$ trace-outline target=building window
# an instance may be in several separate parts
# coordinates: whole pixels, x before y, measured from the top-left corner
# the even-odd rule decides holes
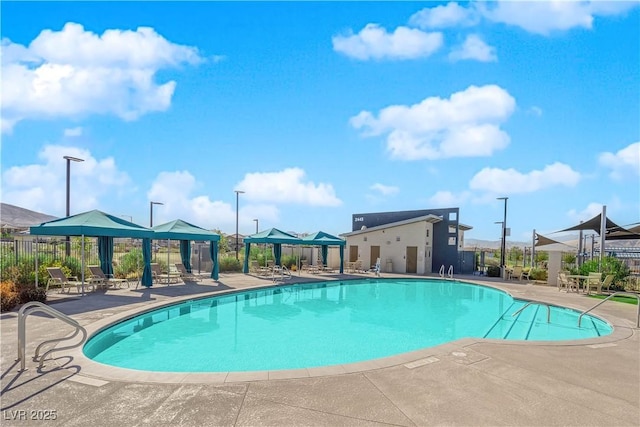
[[[426,237],[429,238],[430,231],[428,227],[426,230]]]
[[[399,235],[398,237],[397,235],[396,240],[398,242],[401,240]]]
[[[366,242],[367,241],[367,237],[366,236],[362,239]]]
[[[448,244],[452,246],[455,246],[456,244],[456,237],[449,237]]]
[[[449,234],[455,234],[457,229],[456,228],[455,226],[451,226],[451,224],[448,228],[449,232]]]
[[[449,221],[456,221],[457,219],[457,213],[455,212],[450,212],[449,215]]]

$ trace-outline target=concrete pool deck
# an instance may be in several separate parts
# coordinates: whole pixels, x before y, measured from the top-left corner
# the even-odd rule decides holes
[[[44,418],[56,418],[46,423],[66,426],[107,425],[129,426],[282,425],[519,425],[640,426],[640,340],[636,326],[637,305],[607,302],[591,312],[611,323],[616,328],[612,335],[595,339],[558,343],[543,343],[466,339],[412,353],[365,363],[307,370],[212,374],[152,374],[108,368],[87,360],[78,349],[56,352],[40,373],[31,358],[39,342],[64,335],[71,330],[62,322],[36,314],[27,319],[26,371],[20,372],[17,357],[17,311],[2,313],[0,324],[2,341],[0,356],[2,393],[0,423],[3,427],[41,424]],[[208,280],[195,283],[155,286],[150,289],[124,289],[93,292],[85,296],[50,293],[49,305],[72,317],[91,332],[127,314],[177,300],[272,284],[271,280],[240,274],[222,274],[218,283]],[[551,287],[459,275],[458,279],[490,285],[507,291],[517,298],[534,300],[584,310],[598,302],[582,294],[560,292]],[[295,275],[291,282],[346,279],[368,276],[363,274]],[[417,277],[383,274],[384,277]]]

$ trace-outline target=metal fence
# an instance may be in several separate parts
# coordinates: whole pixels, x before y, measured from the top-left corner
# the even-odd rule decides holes
[[[66,264],[70,261],[74,264],[80,266],[84,258],[84,266],[100,264],[98,252],[97,238],[85,237],[83,249],[82,237],[73,237],[68,241],[63,237],[31,237],[30,238],[12,239],[3,238],[0,242],[0,279],[6,276],[6,270],[11,267],[15,267],[35,271],[36,267],[36,254],[39,265],[61,265]],[[167,266],[181,261],[179,249],[179,241],[154,240],[152,246],[152,261]],[[196,243],[192,245],[191,264],[194,272],[202,273],[211,271],[212,263],[209,253],[209,243]],[[114,265],[120,264],[122,259],[134,249],[141,250],[141,239],[117,238],[114,241],[114,248],[113,259]]]

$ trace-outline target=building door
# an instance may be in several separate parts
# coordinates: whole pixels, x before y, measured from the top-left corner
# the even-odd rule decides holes
[[[350,246],[349,249],[349,262],[356,262],[358,259],[358,247],[357,245],[355,246]]]
[[[370,251],[370,263],[371,267],[374,267],[377,260],[380,256],[380,246],[371,246]]]
[[[428,274],[432,272],[433,265],[432,264],[432,258],[431,247],[426,245],[425,250],[425,259],[424,274]]]
[[[406,246],[406,273],[417,273],[417,246]]]

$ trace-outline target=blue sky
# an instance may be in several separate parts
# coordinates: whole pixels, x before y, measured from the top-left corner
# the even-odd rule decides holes
[[[510,240],[529,241],[533,229],[548,234],[595,216],[606,204],[608,216],[622,226],[640,221],[640,7],[638,2],[276,2],[2,2],[2,201],[57,216],[65,216],[65,154],[86,160],[71,164],[71,214],[96,208],[148,226],[150,200],[165,203],[154,207],[154,224],[179,218],[207,228],[235,233],[236,189],[246,192],[239,197],[239,232],[254,233],[257,219],[261,230],[273,227],[302,233],[320,230],[335,234],[351,231],[351,214],[460,206],[460,221],[474,228],[465,237],[498,241],[504,205],[497,197],[508,197]]]

